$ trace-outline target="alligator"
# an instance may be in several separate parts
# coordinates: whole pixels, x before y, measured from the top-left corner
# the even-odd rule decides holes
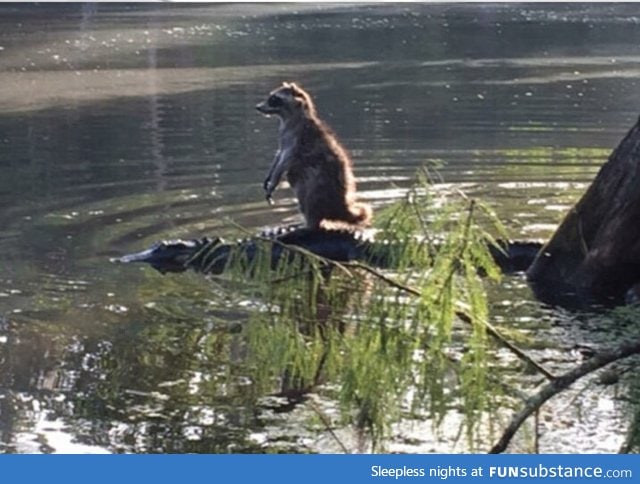
[[[219,237],[184,240],[170,240],[157,242],[148,249],[111,260],[124,263],[141,262],[149,264],[161,273],[178,272],[189,270],[210,274],[219,274],[223,273],[233,251],[241,253],[249,260],[255,258],[263,242],[270,243],[272,267],[278,265],[284,257],[291,257],[296,248],[312,253],[322,258],[338,262],[348,262],[361,261],[378,268],[388,268],[393,266],[394,242],[386,240],[376,240],[374,232],[370,230],[361,231],[318,229],[312,229],[296,227],[285,227],[259,233],[255,236],[232,242],[226,241]],[[497,245],[489,245],[489,249],[495,261],[505,274],[526,271],[542,246],[542,242],[530,241],[498,241]]]

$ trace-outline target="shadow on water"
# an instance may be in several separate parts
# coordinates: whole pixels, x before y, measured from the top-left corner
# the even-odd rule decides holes
[[[247,365],[246,342],[233,323],[244,320],[247,308],[221,303],[211,282],[190,274],[166,278],[145,269],[109,265],[108,256],[138,250],[161,238],[231,234],[236,223],[253,230],[296,220],[295,203],[286,189],[277,191],[275,208],[266,205],[260,186],[275,146],[275,123],[256,115],[253,105],[282,80],[296,79],[315,93],[319,109],[352,152],[361,195],[379,209],[402,195],[423,163],[440,164],[443,181],[434,190],[445,195],[459,188],[493,206],[515,238],[547,238],[638,114],[637,9],[632,5],[376,5],[119,6],[78,4],[64,7],[53,19],[48,6],[10,5],[0,6],[0,325],[0,452],[296,452],[341,450],[304,404],[283,415],[265,407]],[[634,323],[620,324],[603,316],[568,313],[536,303],[522,277],[510,277],[490,290],[493,321],[516,334],[529,352],[559,372],[579,362],[585,350],[606,346]],[[540,449],[545,452],[612,452],[620,447],[637,385],[633,380],[603,387],[594,380],[543,409]],[[461,415],[454,407],[435,434],[428,416],[402,415],[386,446],[395,451],[466,451],[458,437]],[[527,392],[541,381],[514,368],[512,379]],[[330,417],[339,411],[327,392],[317,402]],[[509,356],[495,350],[502,371],[514,365]],[[526,435],[515,450],[531,451]],[[346,427],[340,437],[356,448]]]

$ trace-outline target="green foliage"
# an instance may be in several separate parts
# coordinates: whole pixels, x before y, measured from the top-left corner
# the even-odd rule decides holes
[[[455,200],[432,200],[426,174],[421,174],[418,182],[403,199],[385,210],[378,217],[379,231],[375,239],[388,241],[383,247],[393,262],[394,272],[380,272],[362,263],[337,264],[295,247],[288,247],[289,259],[273,267],[270,258],[272,241],[263,241],[256,256],[250,261],[240,253],[233,255],[222,284],[239,292],[235,294],[249,310],[245,332],[246,351],[256,392],[318,391],[333,395],[340,403],[344,422],[369,432],[374,446],[382,443],[392,424],[404,413],[428,412],[439,423],[453,404],[462,410],[468,439],[472,444],[479,419],[488,408],[487,375],[487,301],[480,273],[495,280],[500,275],[487,247],[495,242],[492,234],[503,236],[503,228],[488,208],[461,195]]]

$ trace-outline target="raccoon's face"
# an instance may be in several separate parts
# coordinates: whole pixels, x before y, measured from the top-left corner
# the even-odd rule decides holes
[[[257,110],[266,115],[276,115],[282,118],[288,118],[305,111],[311,109],[312,105],[309,95],[294,83],[283,83],[283,85],[271,92],[268,98],[256,106]]]

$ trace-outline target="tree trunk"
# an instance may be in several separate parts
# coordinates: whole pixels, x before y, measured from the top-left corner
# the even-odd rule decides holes
[[[547,287],[557,292],[559,287],[587,298],[620,297],[632,286],[640,280],[640,119],[620,143],[600,170],[595,180],[583,196],[567,215],[551,239],[540,251],[527,272],[529,279],[539,288]]]

